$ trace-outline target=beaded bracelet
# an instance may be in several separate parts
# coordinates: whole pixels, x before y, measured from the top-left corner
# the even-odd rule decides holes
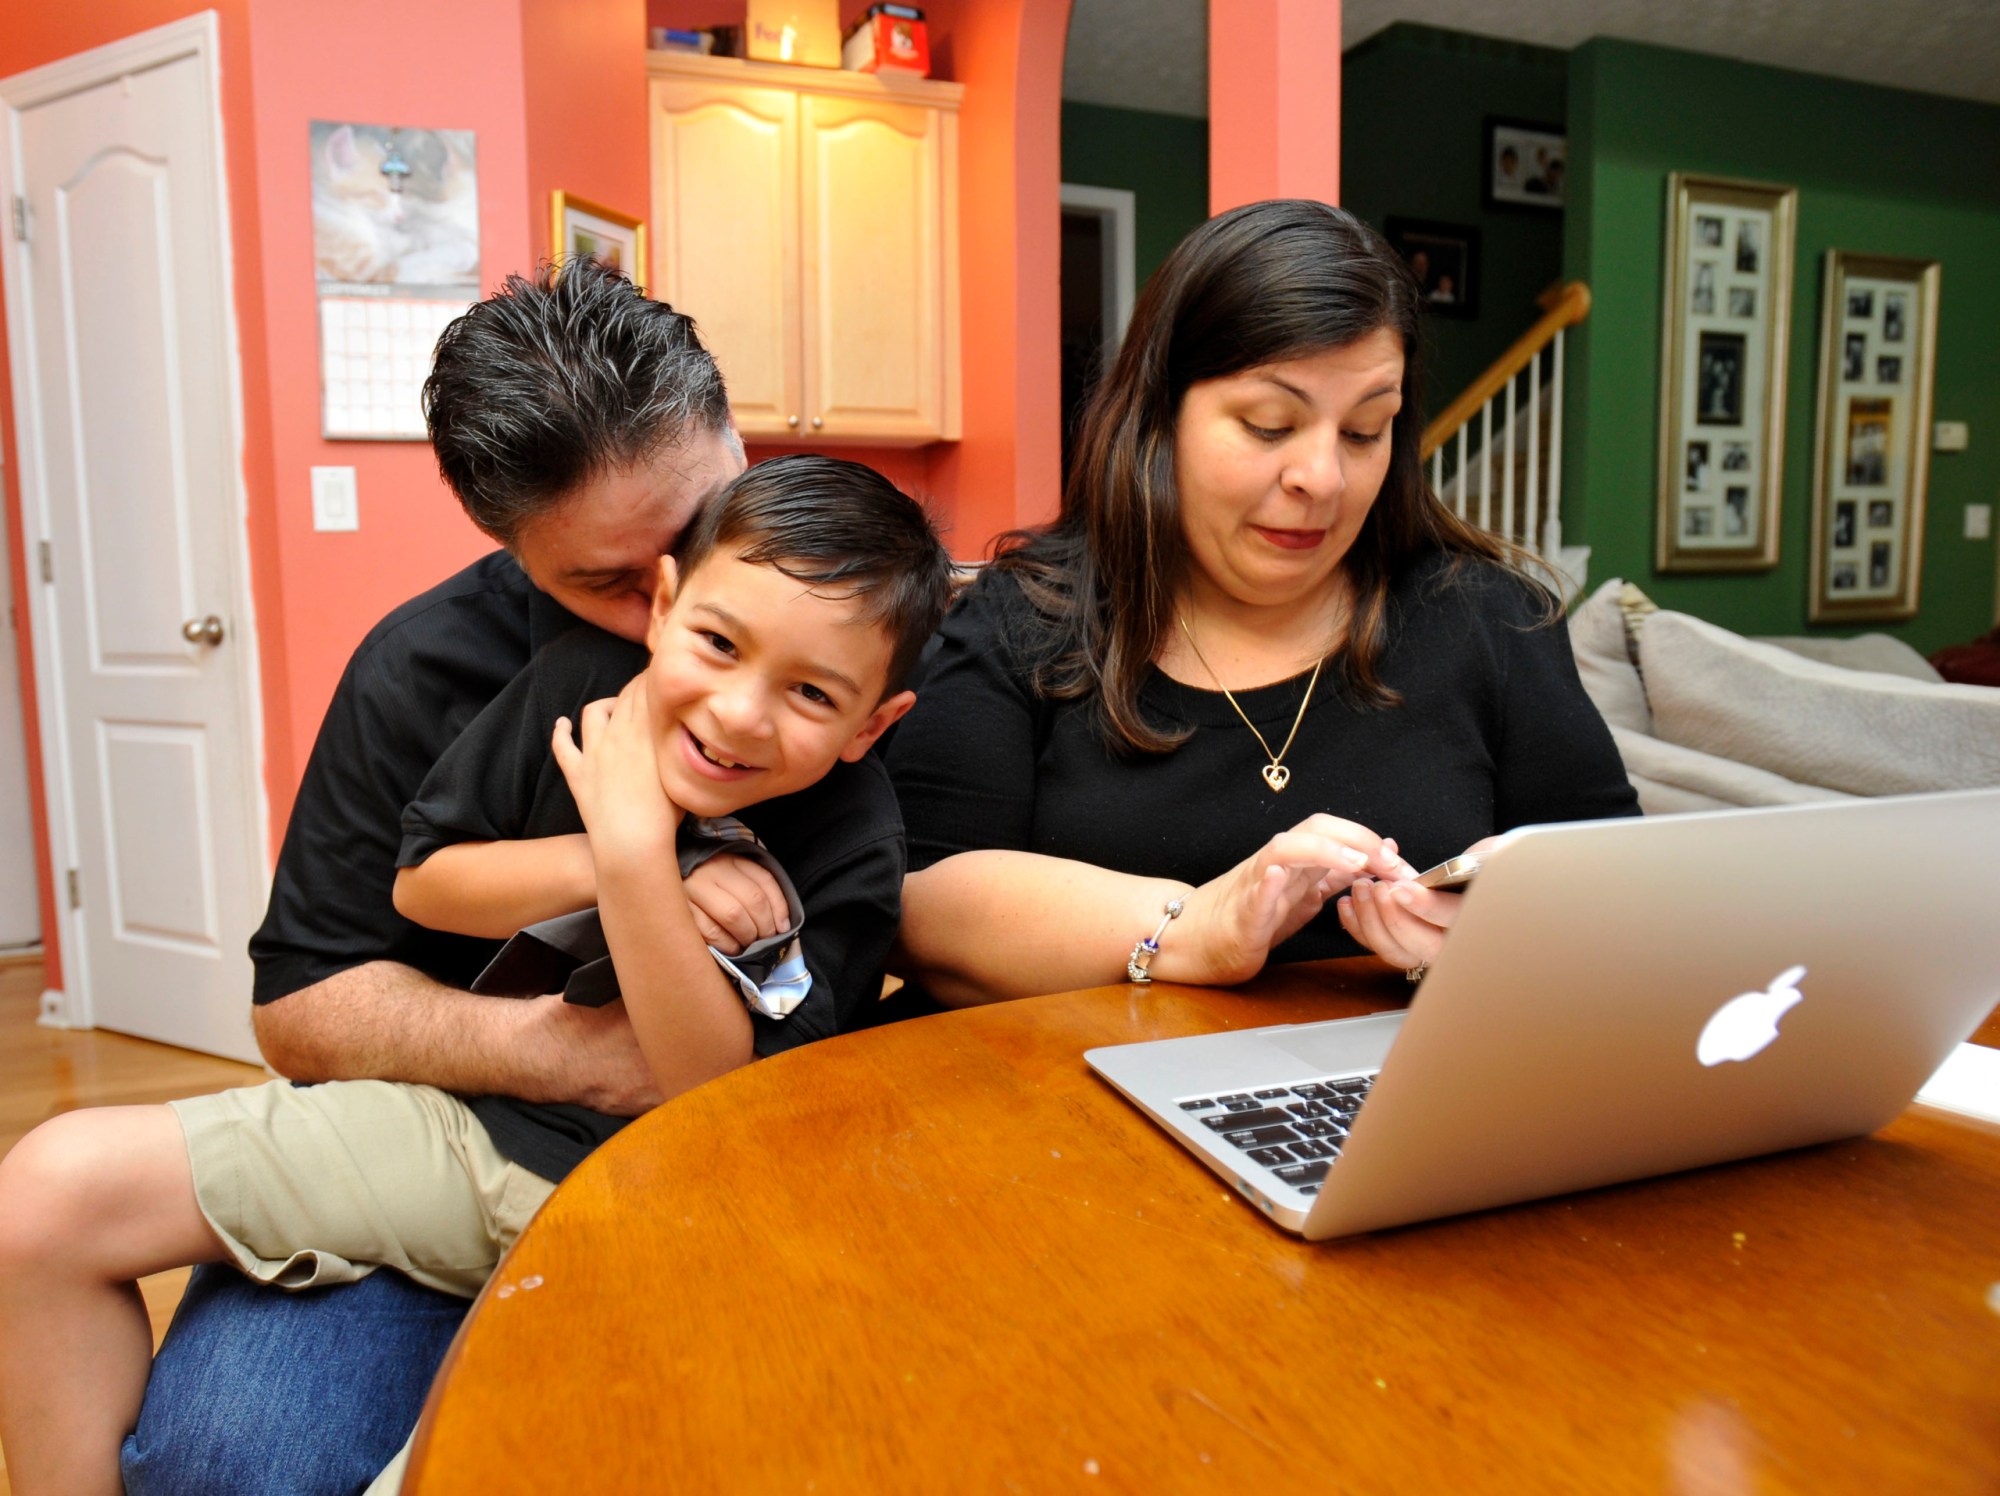
[[[1181,915],[1185,904],[1185,896],[1172,899],[1163,906],[1163,917],[1153,933],[1137,942],[1131,952],[1126,968],[1129,981],[1136,984],[1149,984],[1152,980],[1149,971],[1150,964],[1159,951],[1160,939],[1170,923]]]

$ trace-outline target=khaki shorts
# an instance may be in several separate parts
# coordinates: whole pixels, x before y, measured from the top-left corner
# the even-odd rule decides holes
[[[281,1081],[169,1103],[184,1128],[198,1206],[241,1270],[260,1281],[291,1289],[357,1280],[378,1266],[390,1266],[431,1287],[471,1298],[555,1186],[498,1153],[485,1129],[461,1101],[433,1087],[378,1081],[333,1082],[303,1088]]]

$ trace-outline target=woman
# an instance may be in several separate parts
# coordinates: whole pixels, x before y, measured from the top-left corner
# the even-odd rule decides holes
[[[1058,521],[1003,538],[1000,554],[947,620],[934,664],[889,756],[912,841],[903,930],[903,969],[942,1000],[958,1004],[1149,977],[1196,983],[1241,982],[1266,963],[1370,952],[1418,970],[1438,951],[1461,897],[1411,885],[1411,872],[1519,823],[1635,814],[1636,802],[1606,728],[1580,687],[1553,598],[1516,568],[1520,552],[1456,519],[1427,488],[1419,462],[1419,292],[1385,243],[1355,217],[1318,203],[1258,203],[1211,220],[1176,248],[1142,294],[1117,361],[1088,406]]]

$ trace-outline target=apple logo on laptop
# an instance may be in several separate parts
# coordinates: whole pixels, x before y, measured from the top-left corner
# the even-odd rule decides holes
[[[1722,1005],[1706,1022],[1697,1044],[1697,1057],[1704,1067],[1750,1059],[1778,1038],[1778,1019],[1803,998],[1796,985],[1807,974],[1804,966],[1794,966],[1779,974],[1765,990],[1740,994]]]

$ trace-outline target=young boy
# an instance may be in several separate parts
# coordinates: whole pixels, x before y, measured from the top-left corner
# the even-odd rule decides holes
[[[900,684],[948,604],[950,563],[920,508],[868,468],[800,456],[757,466],[723,490],[688,535],[678,564],[664,559],[645,650],[584,625],[548,646],[438,763],[408,815],[398,901],[461,930],[573,910],[595,900],[639,1047],[667,1097],[753,1059],[865,1021],[898,917],[903,853],[901,818],[872,744],[915,700]],[[280,1083],[155,1107],[76,1111],[37,1128],[0,1167],[0,1422],[17,1492],[117,1490],[117,1445],[144,1392],[150,1341],[133,1280],[175,1266],[222,1259],[282,1287],[341,1281],[383,1265],[471,1297],[562,1175],[622,1123],[580,1107],[456,1097],[429,1087],[361,1080],[300,1088]],[[682,885],[683,826],[741,816],[788,876],[798,904],[804,996],[751,1011],[745,987],[704,943]]]

